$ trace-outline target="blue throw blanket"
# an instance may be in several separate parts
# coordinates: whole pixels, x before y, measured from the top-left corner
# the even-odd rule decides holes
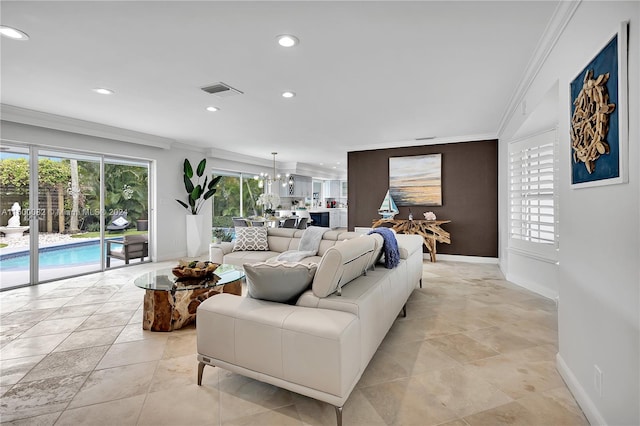
[[[387,228],[376,228],[372,230],[367,234],[378,233],[383,237],[383,248],[385,259],[384,263],[386,268],[390,269],[394,268],[398,266],[400,260],[400,256],[396,238],[394,232]]]

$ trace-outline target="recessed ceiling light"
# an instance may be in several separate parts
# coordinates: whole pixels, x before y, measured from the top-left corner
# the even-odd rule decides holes
[[[295,92],[290,91],[286,91],[282,93],[282,97],[287,98],[292,98],[296,96]]]
[[[219,108],[214,106],[210,106],[206,107],[206,110],[212,112],[220,111],[219,110]]]
[[[299,43],[299,39],[292,35],[283,34],[285,35],[281,35],[277,36],[278,44],[283,47],[292,47],[298,44]]]
[[[16,40],[24,41],[29,39],[28,35],[22,31],[11,27],[5,26],[0,26],[0,34],[3,36]]]
[[[106,88],[94,88],[93,91],[97,93],[105,95],[109,95],[114,93],[114,91]]]

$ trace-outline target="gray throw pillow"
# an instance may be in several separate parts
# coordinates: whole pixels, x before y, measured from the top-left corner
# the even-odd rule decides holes
[[[316,264],[308,264],[288,262],[262,262],[253,264],[243,264],[246,277],[248,295],[253,298],[283,303],[295,302],[299,295],[303,293],[311,284],[317,268]]]
[[[269,250],[267,235],[267,227],[236,227],[235,230],[236,236],[233,251],[265,251]]]

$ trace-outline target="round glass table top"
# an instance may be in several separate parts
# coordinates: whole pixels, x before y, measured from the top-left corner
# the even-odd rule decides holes
[[[239,266],[228,264],[223,264],[217,267],[212,275],[200,278],[178,278],[172,272],[172,268],[165,268],[143,274],[134,280],[134,284],[138,287],[148,290],[167,291],[181,291],[208,288],[228,284],[241,279],[245,276],[243,269]]]

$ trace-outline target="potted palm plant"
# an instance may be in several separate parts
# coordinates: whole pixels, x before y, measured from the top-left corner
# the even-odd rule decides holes
[[[212,197],[216,192],[216,187],[222,176],[213,177],[210,182],[208,176],[204,176],[204,182],[202,179],[206,169],[206,159],[202,159],[199,163],[195,171],[196,178],[195,185],[192,179],[194,178],[194,171],[188,159],[185,159],[183,165],[183,178],[184,184],[188,197],[186,202],[177,199],[175,200],[191,214],[186,215],[187,253],[188,257],[194,257],[205,251],[210,240],[210,234],[204,231],[205,227],[204,218],[199,212],[206,201]]]

